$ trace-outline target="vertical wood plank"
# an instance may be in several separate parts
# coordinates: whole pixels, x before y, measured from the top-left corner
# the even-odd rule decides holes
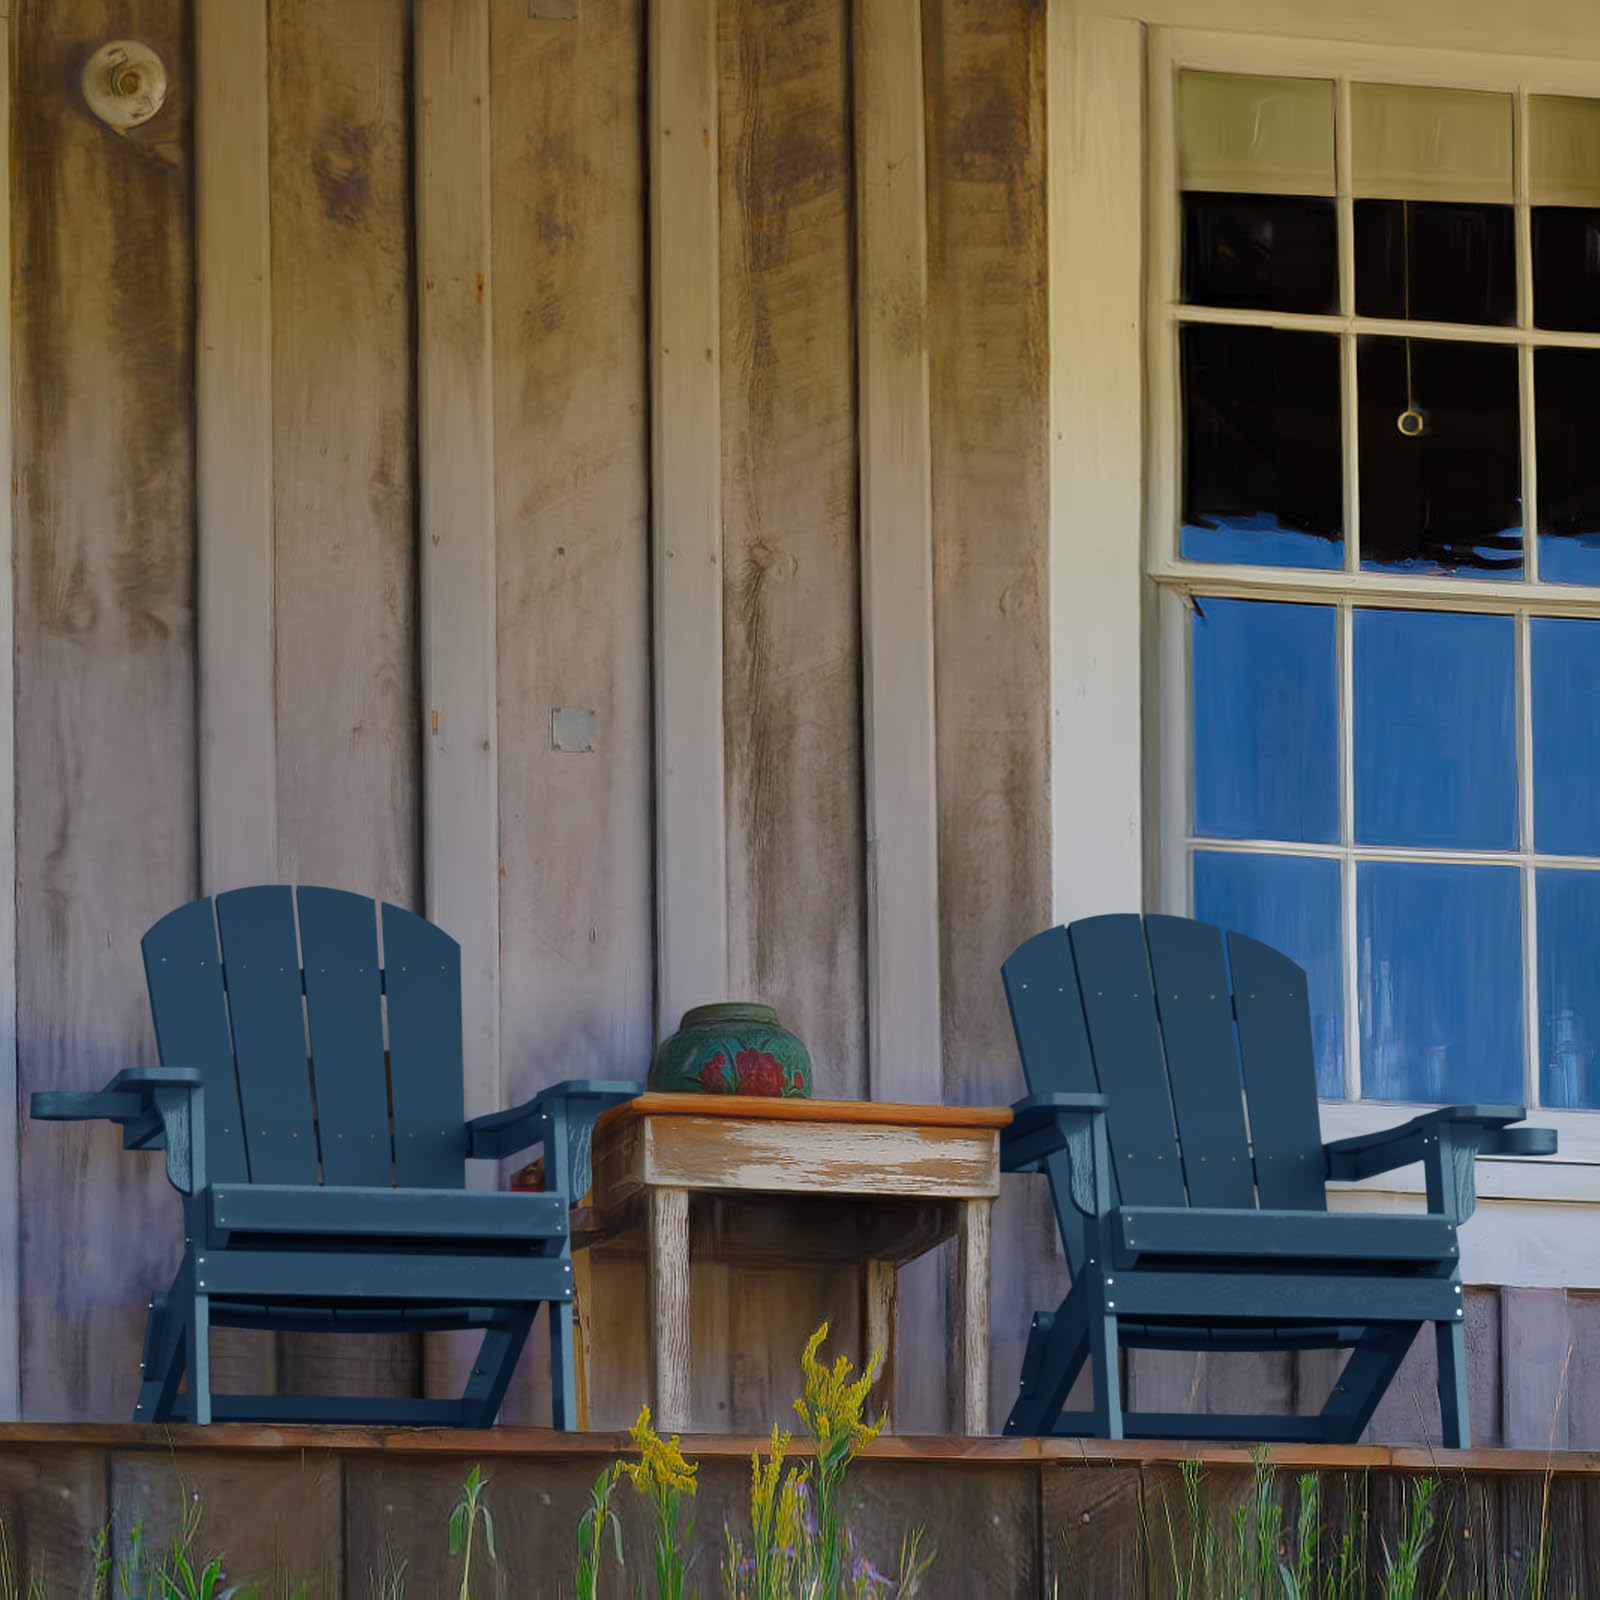
[[[277,880],[278,838],[276,748],[268,31],[269,0],[243,0],[237,5],[195,7],[195,194],[197,333],[195,350],[196,640],[199,731],[198,786],[201,888],[206,895]],[[220,1388],[270,1393],[276,1385],[272,1335],[225,1328],[213,1333],[213,1372]]]
[[[1022,1086],[997,968],[1015,946],[1047,923],[1050,910],[1049,535],[1044,7],[1022,0],[926,0],[923,21],[927,119],[930,356],[942,1011],[945,1099],[955,1103],[1010,1101]],[[994,1391],[1010,1407],[1033,1311],[1055,1305],[1062,1273],[1043,1185],[1010,1185],[994,1225]],[[902,1404],[914,1412],[907,1429],[943,1427],[942,1350],[926,1335],[902,1360]]]
[[[1503,1442],[1507,1448],[1564,1449],[1568,1446],[1571,1407],[1569,1403],[1572,1354],[1565,1291],[1561,1289],[1505,1287],[1501,1290],[1503,1401]]]
[[[727,898],[723,723],[721,446],[716,0],[659,0],[649,11],[649,81],[653,618],[656,763],[657,1017],[664,1032],[691,1006],[724,998],[728,975]]]
[[[927,332],[927,201],[921,0],[855,0],[853,42],[855,85],[857,306],[862,643],[867,857],[868,1075],[873,1098],[903,1101],[938,1100],[941,1090],[937,798],[935,743],[930,401]]]
[[[865,1091],[865,909],[853,391],[851,194],[846,0],[803,0],[779,9],[758,0],[728,0],[721,9],[719,119],[724,590],[723,613],[730,991],[770,1002],[809,1045],[822,1093],[852,1097]]]
[[[650,1387],[655,1426],[663,1434],[688,1430],[690,1422],[690,1289],[688,1247],[688,1194],[682,1189],[652,1188],[647,1193],[648,1305],[650,1328]]]
[[[121,1065],[156,1059],[138,955],[139,936],[160,914],[192,897],[197,883],[193,618],[193,278],[187,9],[176,0],[41,0],[15,7],[12,140],[16,566],[18,1101],[34,1090],[93,1089]],[[132,1410],[146,1296],[172,1273],[181,1244],[179,1211],[157,1162],[123,1154],[114,1129],[22,1123],[16,1182],[25,1197],[16,1298],[21,1307],[22,1413],[41,1418],[125,1418]],[[143,39],[169,64],[171,97],[157,118],[121,138],[90,118],[73,88],[84,57],[108,36]]]
[[[0,1421],[19,1419],[21,1412],[20,1365],[20,1317],[16,1290],[19,1280],[20,1204],[18,1134],[16,883],[15,604],[15,558],[12,492],[0,493],[0,883],[13,888],[0,896],[0,1151],[10,1154],[9,1175],[0,1185],[0,1283],[10,1290],[0,1311]],[[7,485],[15,484],[10,310],[0,321],[0,460]],[[0,4],[0,127],[11,130],[11,6]],[[10,283],[12,186],[9,160],[0,179],[0,275]]]
[[[525,0],[495,0],[491,10],[493,265],[498,346],[494,360],[495,435],[517,445],[497,452],[501,1019],[502,1095],[509,1106],[562,1077],[644,1078],[654,1034],[651,802],[649,471],[645,170],[640,114],[644,67],[644,12],[639,0],[586,0],[581,26],[529,18]],[[642,1347],[625,1350],[615,1322],[591,1312],[591,1416],[631,1423],[644,1393]],[[545,1341],[534,1338],[506,1400],[506,1420],[544,1420]],[[556,750],[550,716],[558,705],[595,712],[594,750]],[[608,1291],[605,1269],[595,1269],[595,1307]]]
[[[1120,265],[1141,258],[1143,222],[1143,26],[1134,20],[1079,16],[1069,7],[1052,7],[1049,16],[1049,581],[1052,911],[1058,921],[1142,907],[1141,754],[1142,405],[1141,280]]]
[[[492,357],[490,53],[488,0],[418,0],[414,16],[417,321],[418,577],[423,733],[423,871],[426,914],[461,943],[465,1107],[468,1119],[500,1108],[499,827],[497,765],[495,448]]]
[[[287,880],[346,888],[412,908],[421,900],[418,776],[423,762],[418,687],[415,455],[413,185],[409,155],[412,117],[410,6],[402,0],[272,0],[270,23],[272,320],[277,681],[279,866]],[[280,1339],[280,1382],[290,1392],[416,1393],[421,1379],[415,1340],[290,1334]]]
[[[894,1263],[871,1259],[866,1264],[863,1274],[862,1345],[862,1362],[869,1364],[877,1352],[882,1362],[872,1393],[872,1411],[878,1412],[890,1409],[893,1403],[898,1294],[898,1268]]]
[[[206,894],[277,880],[270,211],[268,81],[268,0],[241,0],[236,4],[195,8],[196,407],[197,613],[201,881]]]

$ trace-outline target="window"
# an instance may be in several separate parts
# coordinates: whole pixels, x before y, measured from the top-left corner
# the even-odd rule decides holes
[[[1310,975],[1318,1088],[1327,1099],[1524,1102],[1562,1108],[1600,1109],[1600,85],[1477,62],[1443,82],[1380,52],[1297,52],[1217,38],[1194,48],[1158,43],[1152,84],[1150,572],[1159,585],[1164,694],[1162,886],[1166,904],[1260,937],[1298,959]]]

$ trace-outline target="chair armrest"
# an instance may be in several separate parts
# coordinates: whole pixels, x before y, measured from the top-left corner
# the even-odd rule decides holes
[[[1512,1127],[1527,1115],[1524,1106],[1457,1105],[1426,1113],[1395,1127],[1325,1144],[1326,1176],[1332,1180],[1355,1181],[1419,1162],[1426,1166],[1429,1206],[1463,1222],[1476,1207],[1474,1160],[1481,1155],[1541,1156],[1556,1153],[1556,1130],[1534,1127]]]
[[[1003,1172],[1043,1171],[1063,1155],[1069,1162],[1068,1182],[1073,1203],[1086,1217],[1100,1217],[1110,1212],[1109,1161],[1105,1114],[1109,1099],[1102,1094],[1048,1094],[1028,1097],[1012,1105],[1013,1122],[1001,1131],[1001,1168]]]
[[[473,1119],[466,1125],[468,1159],[502,1159],[537,1144],[545,1146],[545,1190],[565,1193],[575,1201],[589,1188],[589,1150],[594,1122],[605,1110],[639,1096],[644,1085],[626,1080],[568,1080],[545,1090],[531,1100],[515,1108]]]
[[[1109,1099],[1101,1094],[1050,1094],[1030,1096],[1012,1104],[1013,1121],[1001,1131],[1001,1164],[1003,1172],[1040,1171],[1045,1158],[1067,1150],[1070,1130],[1092,1124],[1095,1119],[1103,1119]]]
[[[203,1073],[193,1068],[138,1068],[121,1071],[98,1093],[41,1092],[31,1096],[30,1113],[35,1120],[72,1121],[107,1120],[122,1127],[124,1149],[166,1150],[168,1179],[181,1193],[192,1193],[204,1186]]]

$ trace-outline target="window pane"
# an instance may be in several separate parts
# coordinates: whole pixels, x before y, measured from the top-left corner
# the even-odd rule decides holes
[[[1353,191],[1357,197],[1396,199],[1511,203],[1513,199],[1512,169],[1512,99],[1508,94],[1414,86],[1359,84],[1351,85]]]
[[[1600,207],[1600,99],[1535,95],[1529,97],[1529,198],[1534,205]]]
[[[1190,559],[1287,567],[1341,568],[1343,560],[1339,352],[1336,336],[1249,327],[1195,325],[1184,326],[1180,334],[1185,426],[1181,550]]]
[[[1320,313],[1338,310],[1336,210],[1332,199],[1186,192],[1183,196],[1183,299],[1190,304]]]
[[[1335,843],[1338,836],[1336,617],[1332,607],[1204,598],[1192,620],[1195,832],[1204,836]]]
[[[1535,847],[1544,853],[1600,856],[1600,685],[1600,622],[1574,619],[1535,618],[1531,623],[1532,710]]]
[[[1368,335],[1358,340],[1359,454],[1362,565],[1364,569],[1517,578],[1523,568],[1517,354],[1514,348]]]
[[[1532,95],[1529,101],[1530,182],[1535,322],[1545,328],[1600,331],[1600,100]]]
[[[1510,617],[1357,608],[1353,620],[1355,825],[1358,843],[1443,848],[1515,848],[1518,817],[1514,693],[1515,669],[1514,622]]]
[[[1595,1107],[1600,1104],[1600,1072],[1596,1071],[1595,1051],[1600,1039],[1600,965],[1594,958],[1600,943],[1600,872],[1544,869],[1537,872],[1537,901],[1541,1103],[1549,1107]]]
[[[1334,145],[1334,86],[1331,80],[1225,74],[1186,70],[1179,73],[1178,98],[1180,184],[1183,189],[1231,193],[1255,193],[1332,196],[1335,192]]]
[[[1549,582],[1600,584],[1600,351],[1542,347],[1534,352],[1538,481],[1538,517],[1540,577]]]
[[[1380,318],[1507,325],[1515,321],[1515,280],[1514,214],[1511,206],[1369,199],[1354,204],[1356,308],[1360,315]]]
[[[1357,864],[1357,971],[1363,1092],[1366,1097],[1431,1102],[1516,1103],[1523,1097],[1522,947],[1519,874],[1516,868],[1379,862]]]
[[[1543,328],[1582,331],[1600,331],[1600,210],[1559,207],[1534,207],[1531,216],[1535,324]]]
[[[1343,995],[1340,950],[1340,862],[1325,858],[1196,851],[1194,862],[1194,916],[1250,936],[1284,953],[1307,970],[1318,1093],[1327,1098],[1343,1098]]]

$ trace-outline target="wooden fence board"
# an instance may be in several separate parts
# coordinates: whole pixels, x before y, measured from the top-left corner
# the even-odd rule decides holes
[[[196,889],[193,624],[193,273],[186,14],[178,0],[44,0],[16,7],[13,142],[17,635],[17,854],[19,1099],[37,1090],[96,1089],[117,1069],[155,1059],[137,945],[145,927]],[[115,1130],[22,1122],[16,1179],[23,1199],[20,1283],[3,1288],[21,1302],[22,1413],[31,1417],[123,1417],[131,1413],[146,1296],[172,1273],[181,1242],[179,1210],[157,1161],[122,1154]],[[144,39],[172,68],[170,100],[155,120],[121,138],[88,116],[71,86],[86,54],[108,37]]]
[[[108,1515],[104,1453],[86,1446],[0,1454],[0,1523],[17,1595],[28,1594],[27,1582],[34,1573],[44,1580],[46,1595],[87,1593],[95,1538],[105,1528]]]
[[[413,336],[415,278],[412,253],[408,15],[400,0],[273,0],[271,97],[274,451],[278,653],[278,799],[281,871],[292,881],[330,884],[415,907],[420,901],[419,821],[420,727],[417,678]],[[414,1342],[305,1335],[280,1341],[280,1384],[293,1392],[415,1392],[420,1377]]]
[[[925,8],[934,580],[944,1098],[957,1103],[1009,1102],[1022,1088],[997,969],[1007,953],[1049,920],[1048,431],[1044,86],[1045,9],[1019,0],[979,4],[937,0]],[[995,1218],[991,1412],[998,1423],[1014,1394],[1030,1319],[1059,1279],[1042,1207]],[[899,1379],[914,1428],[946,1425],[938,1368],[920,1363]]]

